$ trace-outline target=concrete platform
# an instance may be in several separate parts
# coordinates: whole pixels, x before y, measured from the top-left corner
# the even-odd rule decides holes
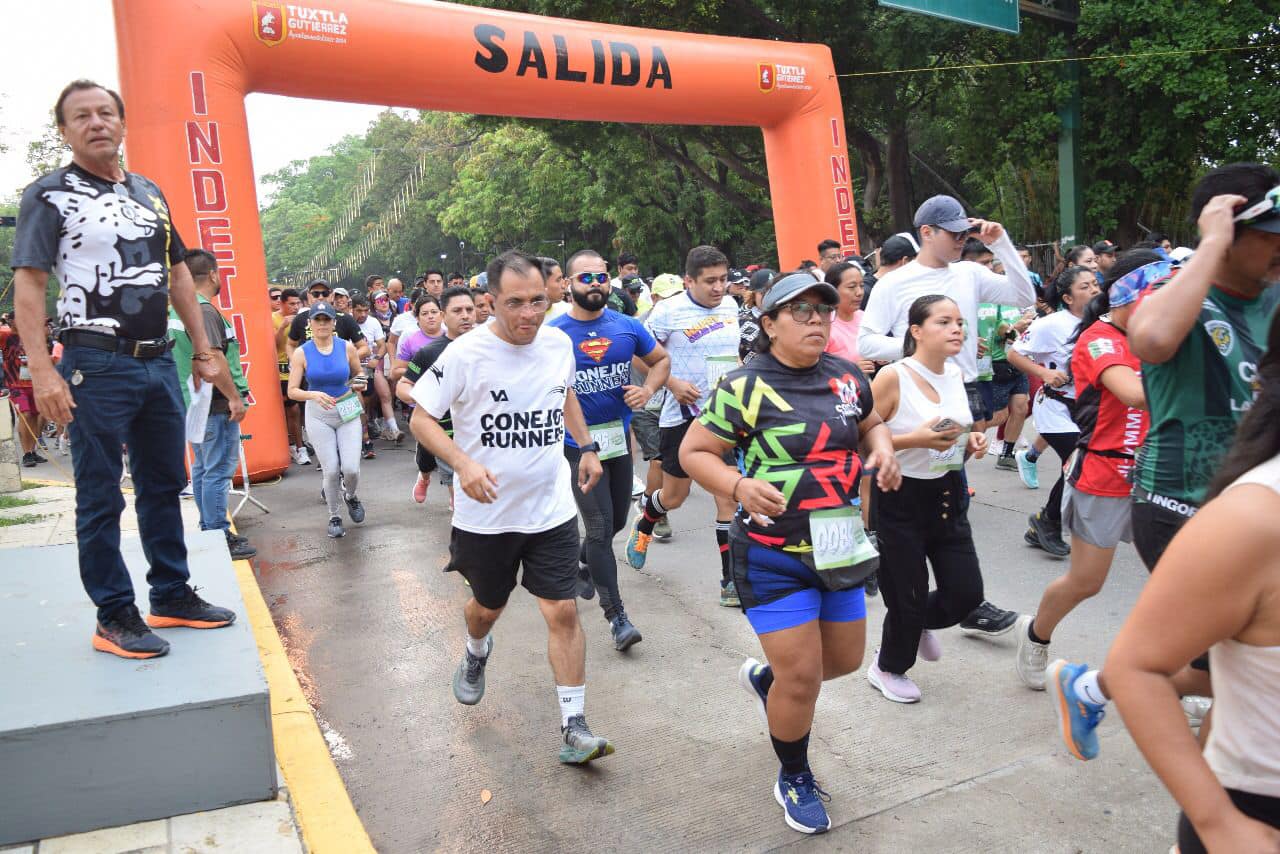
[[[0,845],[272,799],[277,791],[267,685],[222,535],[196,532],[187,535],[193,581],[208,600],[233,608],[241,619],[228,628],[209,631],[178,629],[162,631],[173,647],[165,658],[133,662],[94,651],[90,644],[96,613],[79,582],[75,545],[6,550],[0,565],[0,669],[6,688],[0,692],[0,775],[5,781],[5,797],[0,798]],[[138,540],[125,540],[124,552],[144,614],[147,602],[146,565]]]

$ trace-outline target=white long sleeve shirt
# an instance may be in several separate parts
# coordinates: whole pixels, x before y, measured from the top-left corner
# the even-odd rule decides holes
[[[964,382],[975,382],[978,376],[977,355],[977,316],[979,303],[992,303],[1024,308],[1034,305],[1036,295],[1030,277],[1009,236],[1005,233],[989,247],[1006,271],[1004,275],[996,274],[986,267],[971,261],[960,261],[941,268],[927,267],[916,260],[888,274],[874,285],[863,316],[858,338],[858,351],[863,358],[879,361],[895,361],[902,358],[902,344],[908,328],[908,312],[914,301],[924,295],[942,294],[957,302],[965,322],[965,341],[962,351],[951,360],[960,368]]]

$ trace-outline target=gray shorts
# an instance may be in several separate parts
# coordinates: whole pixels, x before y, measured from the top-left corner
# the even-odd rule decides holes
[[[454,471],[442,460],[437,458],[437,471],[439,475],[439,484],[450,487],[453,485]]]
[[[631,429],[642,452],[643,459],[648,462],[658,457],[660,453],[659,412],[644,410],[634,410],[631,421]]]
[[[1120,542],[1133,542],[1133,535],[1131,512],[1132,500],[1128,497],[1097,496],[1075,490],[1069,483],[1064,483],[1062,503],[1062,524],[1071,534],[1099,548],[1110,549],[1117,547]]]

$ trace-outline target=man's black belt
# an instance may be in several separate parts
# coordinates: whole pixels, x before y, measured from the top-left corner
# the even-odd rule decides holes
[[[136,358],[148,359],[164,355],[173,345],[172,339],[164,338],[138,340],[122,338],[109,334],[90,332],[72,329],[63,331],[60,335],[60,339],[64,346],[80,346],[119,353]]]

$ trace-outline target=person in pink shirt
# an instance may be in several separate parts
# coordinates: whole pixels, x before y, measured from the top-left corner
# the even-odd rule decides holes
[[[876,368],[872,361],[862,358],[858,351],[857,339],[863,313],[861,309],[864,291],[862,269],[854,263],[842,262],[831,267],[825,275],[825,281],[837,289],[840,299],[835,315],[832,319],[830,337],[825,351],[855,363],[869,378]]]

